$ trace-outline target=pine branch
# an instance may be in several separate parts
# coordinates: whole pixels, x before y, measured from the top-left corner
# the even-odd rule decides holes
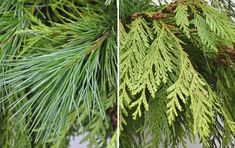
[[[13,1],[10,3],[1,2],[0,7],[2,23],[0,25],[5,29],[0,32],[1,49],[0,52],[1,65],[0,74],[0,101],[6,111],[10,111],[12,115],[10,121],[15,122],[22,126],[19,131],[15,129],[16,137],[21,134],[21,130],[28,131],[22,139],[27,142],[25,137],[28,136],[32,138],[28,147],[42,147],[40,146],[60,147],[67,146],[73,124],[79,123],[79,129],[80,134],[89,133],[85,140],[90,141],[90,147],[97,144],[103,146],[107,145],[106,140],[113,132],[115,127],[112,127],[112,122],[106,110],[116,104],[116,78],[117,70],[116,65],[117,61],[116,52],[116,32],[115,28],[116,24],[115,3],[104,7],[104,1],[100,2],[89,2],[89,4],[82,2],[72,2],[61,0],[63,1],[37,2],[17,2]],[[14,139],[13,133],[8,139]],[[106,126],[102,127],[105,121]]]

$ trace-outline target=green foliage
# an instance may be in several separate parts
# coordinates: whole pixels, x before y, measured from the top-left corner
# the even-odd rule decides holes
[[[120,118],[121,136],[120,134],[121,147],[128,147],[125,143],[132,143],[130,147],[140,147],[144,145],[147,147],[177,147],[181,144],[186,147],[186,140],[189,139],[193,142],[197,134],[205,147],[214,146],[215,139],[222,142],[225,147],[233,144],[234,126],[235,117],[229,108],[234,108],[234,90],[232,84],[226,84],[233,81],[235,73],[226,71],[222,73],[218,66],[234,70],[233,57],[231,51],[226,65],[220,61],[222,57],[226,57],[226,48],[232,48],[234,43],[234,25],[230,18],[223,12],[206,4],[202,1],[182,1],[180,0],[170,5],[160,6],[156,6],[156,12],[151,9],[145,9],[137,13],[132,12],[135,8],[131,9],[132,20],[121,20],[120,33],[121,46],[120,55]],[[173,5],[176,5],[175,10],[171,10]],[[225,80],[220,80],[222,74]],[[219,81],[220,86],[216,85]],[[128,18],[128,16],[122,18]]]
[[[0,1],[0,27],[3,28],[0,32],[0,61],[1,65],[0,70],[0,89],[1,119],[5,121],[2,125],[3,131],[6,135],[0,135],[4,139],[0,144],[7,148],[10,147],[68,147],[70,135],[82,135],[89,134],[84,137],[83,141],[89,141],[89,147],[103,147],[107,145],[106,141],[115,132],[109,115],[106,111],[108,108],[115,107],[116,101],[116,80],[117,70],[116,65],[117,61],[116,52],[116,13],[115,4],[110,1],[102,1],[96,2],[88,1],[69,1],[65,0],[53,1],[11,1]],[[74,130],[74,126],[79,127]]]
[[[233,32],[235,28],[233,23],[230,18],[223,13],[219,12],[221,11],[216,11],[216,9],[212,7],[209,7],[203,4],[200,5],[202,9],[205,14],[206,18],[206,22],[207,22],[211,30],[213,31],[219,36],[226,39],[228,41],[226,42],[234,43],[235,37],[234,38],[235,33]],[[218,18],[223,18],[219,20],[221,21],[218,21]]]
[[[121,0],[119,1],[120,5],[119,7],[120,11],[120,18],[123,19],[130,16],[131,15],[135,12],[140,12],[148,7],[151,0],[128,0],[130,1],[125,0]]]
[[[221,9],[228,12],[228,14],[232,16],[234,19],[235,13],[235,8],[234,10],[235,6],[235,3],[231,0],[211,0],[212,6],[216,7],[217,8]]]
[[[217,42],[216,38],[217,39],[215,34],[213,34],[209,32],[210,30],[205,20],[199,15],[195,14],[194,24],[198,31],[198,35],[201,40],[201,41],[203,45],[208,47],[213,50],[212,52],[218,51],[217,50],[217,48],[216,48],[218,40]]]
[[[120,68],[120,72],[121,82],[120,89],[121,93],[120,98],[120,105],[122,109],[123,107],[123,112],[126,112],[126,109],[125,109],[123,104],[128,104],[129,101],[130,103],[131,98],[127,95],[127,91],[130,90],[133,92],[132,95],[135,95],[141,91],[143,93],[142,94],[138,100],[134,102],[130,105],[130,108],[137,106],[136,110],[133,114],[134,119],[135,117],[136,119],[137,115],[141,116],[141,113],[140,108],[143,102],[144,107],[148,110],[148,105],[146,101],[145,93],[145,89],[144,88],[140,86],[139,80],[142,73],[143,66],[142,65],[144,56],[147,48],[149,47],[147,35],[150,31],[143,18],[140,18],[135,20],[132,24],[132,28],[126,38],[123,48],[119,49],[122,51],[124,49],[126,50],[120,54],[120,61],[123,63]]]
[[[157,93],[156,99],[150,101],[150,110],[146,113],[146,117],[143,130],[144,129],[149,129],[149,131],[151,136],[150,145],[152,142],[152,145],[158,146],[163,143],[161,142],[170,140],[170,127],[168,123],[166,111],[167,111],[167,104],[166,93],[163,91],[159,91],[161,92]],[[165,89],[164,87],[163,89]]]
[[[119,136],[118,137],[118,132],[116,129],[116,131],[113,135],[111,139],[109,145],[108,143],[107,148],[116,148],[117,147],[117,143]]]
[[[184,2],[179,1],[179,4],[177,5],[175,17],[176,21],[176,25],[180,26],[180,29],[182,29],[184,33],[185,33],[187,37],[190,37],[189,31],[188,26],[189,28],[189,23],[187,9],[188,11],[188,6],[183,3]]]

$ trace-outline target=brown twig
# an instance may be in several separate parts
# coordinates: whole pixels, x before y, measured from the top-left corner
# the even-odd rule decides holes
[[[111,107],[107,109],[107,113],[109,114],[113,127],[117,127],[117,106],[113,106],[115,107]]]

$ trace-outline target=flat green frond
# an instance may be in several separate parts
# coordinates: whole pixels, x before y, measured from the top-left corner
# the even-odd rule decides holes
[[[201,41],[205,46],[210,48],[213,52],[217,52],[218,51],[217,46],[217,41],[218,43],[216,36],[212,33],[210,31],[209,27],[207,25],[205,20],[199,15],[195,15],[194,24],[196,26],[198,33],[198,35],[201,40]],[[209,50],[208,52],[210,52]]]
[[[121,76],[120,93],[120,101],[124,103],[121,104],[125,104],[129,102],[131,101],[125,101],[126,103],[125,102],[121,100],[128,100],[125,92],[130,90],[134,93],[132,94],[135,95],[140,92],[138,86],[133,84],[136,84],[139,80],[140,78],[141,80],[141,76],[143,69],[142,62],[143,64],[144,60],[142,60],[146,54],[147,51],[146,51],[149,46],[149,41],[152,37],[150,33],[150,29],[143,18],[138,18],[132,23],[130,32],[128,33],[126,38],[121,49],[119,49],[123,51],[120,55],[121,66],[120,69],[121,73],[120,78]],[[143,94],[140,100],[136,100],[136,101],[132,103],[131,108],[137,105],[137,109],[135,113],[133,113],[134,119],[138,114],[140,117],[140,107],[142,103],[143,103],[146,109],[148,108],[144,92],[141,94]],[[124,109],[124,105],[120,105],[123,106]]]
[[[172,85],[167,89],[168,94],[169,93],[167,97],[169,100],[168,105],[167,103],[168,110],[167,112],[168,116],[168,120],[171,125],[175,118],[175,116],[178,116],[178,111],[176,110],[182,111],[182,107],[181,106],[180,101],[185,104],[187,103],[187,99],[189,96],[189,92],[188,88],[191,84],[191,79],[193,78],[192,73],[194,72],[193,68],[192,68],[187,56],[184,52],[182,52],[180,58],[180,67],[178,80]]]
[[[166,97],[165,88],[158,93],[154,100],[150,101],[150,105],[149,110],[146,114],[145,125],[145,129],[146,129],[150,128],[151,134],[150,133],[152,140],[151,138],[151,142],[158,146],[162,143],[169,140],[171,135],[170,134],[170,127],[168,123],[166,112],[167,110],[167,105],[166,107],[167,101]]]
[[[182,104],[189,104],[193,115],[194,123],[194,135],[198,132],[204,142],[207,143],[207,139],[210,135],[210,123],[213,121],[214,115],[213,107],[214,108],[216,104],[216,97],[214,93],[210,88],[203,78],[196,72],[191,63],[187,55],[179,45],[180,51],[180,67],[178,80],[172,85],[167,89],[169,102],[167,104],[167,109],[168,121],[170,125],[171,125],[180,112],[183,111]],[[190,104],[189,102],[190,99]]]
[[[231,21],[231,20],[226,14],[222,13],[221,12],[217,10],[212,7],[207,6],[207,5],[202,4],[200,5],[202,9],[205,14],[206,18],[206,21],[212,31],[213,31],[219,36],[226,39],[226,40],[231,42],[231,43],[235,42],[235,29],[234,25]]]
[[[120,40],[120,44],[122,47],[124,43],[127,36],[127,33],[122,23],[120,21],[119,24],[120,30],[119,28],[120,32],[120,38],[119,36]],[[122,49],[124,49],[123,47]]]
[[[188,38],[190,37],[189,28],[189,24],[188,15],[187,10],[188,12],[188,7],[183,0],[182,3],[180,0],[179,3],[177,6],[176,10],[175,10],[176,12],[175,13],[176,25],[180,26],[180,28],[185,34]]]
[[[118,133],[116,130],[114,134],[112,137],[110,142],[107,147],[108,148],[117,148],[117,143],[119,136],[118,138]]]

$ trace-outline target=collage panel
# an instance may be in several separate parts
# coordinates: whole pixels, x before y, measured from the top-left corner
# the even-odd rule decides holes
[[[0,0],[0,148],[183,148],[235,148],[235,24],[235,0],[229,0]]]
[[[117,111],[117,10],[116,3],[112,0],[0,0],[0,148],[40,148],[103,147],[112,147],[116,145]],[[74,142],[74,138],[79,140]]]
[[[120,0],[119,38],[120,42],[119,54],[119,127],[120,131],[119,144],[119,148],[166,148],[179,147],[194,148],[207,147],[209,148],[234,147],[235,123],[235,114],[234,110],[235,96],[234,90],[235,86],[235,69],[234,65],[235,57],[234,45],[235,40],[234,11],[234,1],[227,1],[213,0],[209,1],[199,0],[179,0],[171,1],[157,0],[153,1],[149,0]]]

